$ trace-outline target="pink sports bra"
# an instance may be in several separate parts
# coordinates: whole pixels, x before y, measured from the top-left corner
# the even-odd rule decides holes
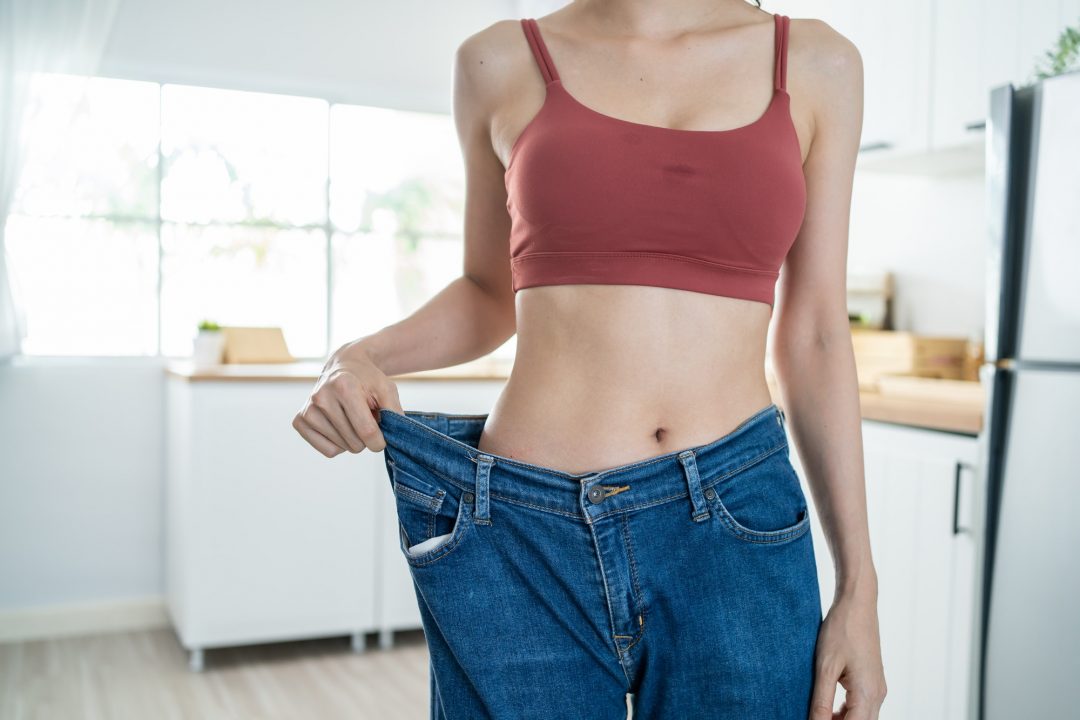
[[[758,301],[772,306],[778,272],[803,222],[806,194],[799,142],[791,117],[785,82],[788,17],[775,14],[774,92],[766,112],[750,124],[727,130],[690,130],[648,125],[608,116],[580,104],[564,88],[534,18],[520,20],[545,82],[545,103],[513,143],[505,173],[507,208],[511,217],[510,248],[513,290],[542,285],[590,283],[661,286]]]

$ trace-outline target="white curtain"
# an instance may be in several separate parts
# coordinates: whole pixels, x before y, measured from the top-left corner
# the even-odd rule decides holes
[[[20,353],[22,341],[26,334],[26,317],[10,274],[5,238],[5,228],[24,160],[24,150],[33,128],[26,120],[32,74],[36,72],[57,72],[91,76],[96,74],[121,0],[0,0],[0,362]]]

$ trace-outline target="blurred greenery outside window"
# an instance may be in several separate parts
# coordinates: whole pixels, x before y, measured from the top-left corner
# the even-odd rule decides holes
[[[113,79],[41,74],[35,78],[30,120],[36,129],[6,230],[9,259],[18,297],[27,310],[28,333],[23,350],[28,355],[126,356],[143,355],[187,356],[199,321],[205,317],[226,325],[280,325],[294,356],[320,359],[342,344],[406,317],[462,272],[465,178],[451,116],[333,103],[315,98]],[[510,358],[514,347],[513,337],[493,354]]]

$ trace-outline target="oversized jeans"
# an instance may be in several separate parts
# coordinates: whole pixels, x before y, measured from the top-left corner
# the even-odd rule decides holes
[[[487,415],[380,410],[379,424],[386,441],[384,457],[395,496],[401,553],[412,575],[429,652],[431,720],[606,720],[627,717],[627,693],[632,694],[633,720],[806,720],[812,690],[814,653],[822,612],[806,496],[789,458],[784,415],[773,403],[710,443],[599,471],[573,474],[477,450]]]

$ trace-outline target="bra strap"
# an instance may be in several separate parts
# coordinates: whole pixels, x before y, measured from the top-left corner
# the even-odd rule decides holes
[[[543,76],[546,84],[559,80],[559,76],[541,35],[535,19],[522,17],[521,22],[531,49]]]
[[[775,37],[774,42],[776,54],[774,65],[774,89],[786,89],[786,74],[787,46],[789,23],[789,16],[774,13],[775,25]]]

